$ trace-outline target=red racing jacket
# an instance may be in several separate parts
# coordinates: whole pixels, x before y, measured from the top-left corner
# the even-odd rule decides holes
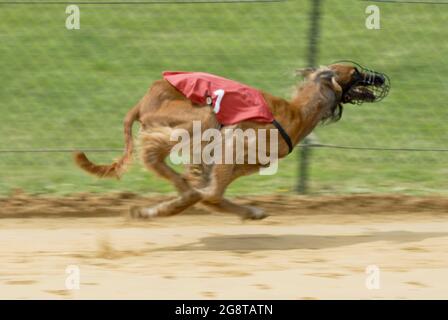
[[[261,92],[253,88],[243,84],[211,74],[200,72],[177,72],[167,71],[162,73],[164,78],[187,98],[196,104],[203,105],[209,105],[213,107],[218,122],[223,125],[229,125],[238,123],[246,120],[250,120],[258,122],[270,123],[275,120]]]

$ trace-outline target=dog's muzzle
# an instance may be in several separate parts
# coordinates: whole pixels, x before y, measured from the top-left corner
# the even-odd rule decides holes
[[[368,102],[376,102],[380,101],[385,98],[388,94],[390,90],[390,79],[386,74],[364,68],[363,68],[361,72],[364,76],[362,80],[357,84],[371,91],[375,97],[373,101]]]
[[[389,77],[385,74],[366,68],[355,62],[351,61],[339,61],[341,62],[350,63],[355,66],[358,72],[358,75],[342,94],[342,103],[362,104],[364,102],[377,102],[382,100],[388,95],[391,86]]]

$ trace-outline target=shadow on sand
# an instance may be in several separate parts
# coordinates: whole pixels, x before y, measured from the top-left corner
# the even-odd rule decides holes
[[[194,243],[168,248],[164,248],[161,250],[186,251],[194,251],[198,250],[205,251],[247,251],[270,250],[283,250],[312,249],[316,250],[360,244],[365,243],[381,241],[401,243],[422,241],[429,238],[442,237],[448,236],[448,233],[436,232],[389,231],[387,232],[378,232],[361,235],[341,235],[331,236],[309,235],[292,235],[288,234],[282,235],[256,234],[224,235],[205,237]]]

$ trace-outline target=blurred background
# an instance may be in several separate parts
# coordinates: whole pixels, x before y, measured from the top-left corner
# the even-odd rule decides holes
[[[294,76],[294,70],[310,63],[310,43],[315,45],[314,64],[328,64],[341,59],[349,59],[390,76],[392,84],[390,95],[379,104],[347,105],[341,122],[316,128],[314,142],[355,148],[340,149],[325,147],[309,148],[307,190],[310,194],[341,193],[402,193],[411,194],[448,193],[448,151],[448,130],[448,63],[448,31],[447,27],[448,5],[382,3],[361,1],[244,1],[221,3],[175,3],[164,1],[142,4],[120,3],[79,3],[81,21],[80,30],[66,30],[66,4],[11,4],[0,0],[0,194],[5,195],[19,189],[29,193],[68,194],[78,192],[128,191],[141,193],[174,191],[170,184],[150,174],[137,160],[122,180],[101,180],[87,175],[74,166],[69,149],[98,149],[87,154],[96,162],[109,163],[120,155],[123,146],[122,121],[125,114],[144,94],[150,84],[166,70],[204,71],[239,81],[289,99],[295,85],[302,80]],[[274,176],[256,175],[240,179],[229,188],[229,194],[296,193],[299,182],[301,151],[300,147],[280,163],[279,173]],[[365,27],[366,7],[371,4],[380,6],[381,30],[370,30]],[[318,24],[318,33],[311,33],[313,21]],[[427,151],[399,150],[420,148]]]

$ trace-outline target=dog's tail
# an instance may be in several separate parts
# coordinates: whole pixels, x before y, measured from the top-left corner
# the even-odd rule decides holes
[[[134,122],[139,116],[139,105],[137,105],[129,111],[126,116],[124,122],[125,151],[122,157],[116,161],[109,165],[97,165],[90,161],[87,157],[84,152],[76,152],[74,155],[74,159],[77,165],[84,170],[96,176],[103,178],[103,177],[112,178],[118,178],[127,170],[127,165],[131,162],[132,158],[133,147],[132,126]]]

